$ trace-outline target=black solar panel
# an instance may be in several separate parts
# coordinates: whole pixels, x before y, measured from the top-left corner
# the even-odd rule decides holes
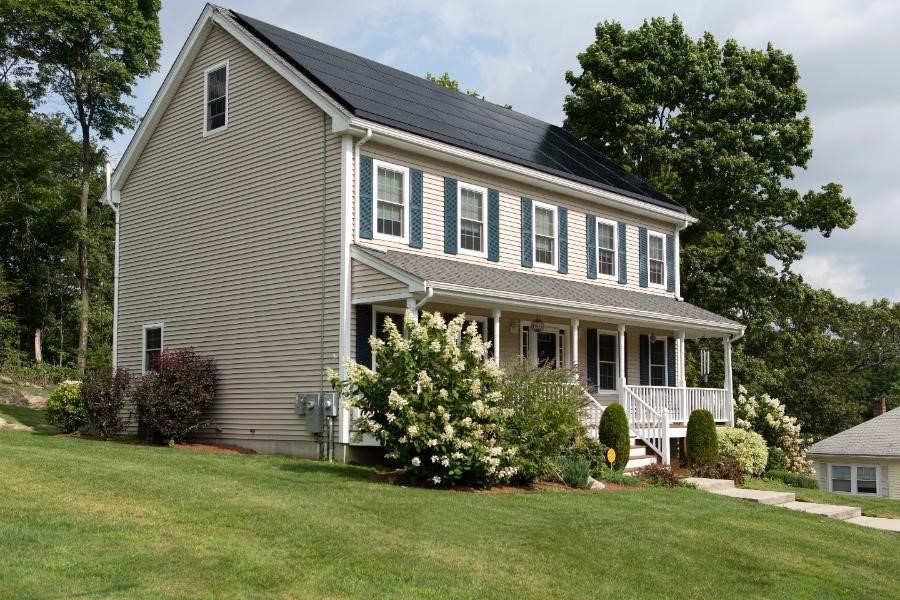
[[[435,84],[427,80],[243,15],[231,13],[262,42],[287,60],[356,116],[442,142],[603,189],[612,191],[656,205],[684,212],[682,207],[639,178],[627,172],[591,147],[562,129],[534,118]]]

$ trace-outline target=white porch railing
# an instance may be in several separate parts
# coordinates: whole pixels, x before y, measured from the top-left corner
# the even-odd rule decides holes
[[[664,407],[660,412],[646,402],[637,394],[633,392],[630,386],[626,386],[623,395],[624,401],[623,405],[627,415],[630,429],[636,437],[642,440],[647,446],[661,457],[663,464],[670,465],[669,430],[670,417]]]
[[[709,411],[717,422],[731,423],[732,400],[729,391],[725,389],[651,386],[626,386],[627,390],[658,413],[668,412],[669,418],[669,423],[677,422],[686,424],[692,412],[698,409],[704,409]]]
[[[582,391],[585,398],[585,402],[583,406],[584,415],[583,413],[584,422],[587,428],[587,434],[589,438],[596,440],[599,438],[599,426],[601,417],[605,407],[590,394],[585,390]]]

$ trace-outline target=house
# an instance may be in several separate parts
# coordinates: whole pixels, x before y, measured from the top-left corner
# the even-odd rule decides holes
[[[425,310],[465,315],[477,321],[494,347],[492,359],[501,363],[521,356],[540,363],[576,366],[581,375],[593,433],[603,407],[617,400],[627,408],[636,441],[649,453],[644,462],[667,461],[692,409],[708,408],[720,424],[732,423],[731,343],[743,334],[742,325],[680,300],[679,232],[696,221],[684,208],[558,127],[219,7],[207,4],[110,180],[109,192],[118,220],[113,356],[116,364],[137,372],[151,368],[160,349],[189,346],[218,358],[222,379],[206,440],[237,444],[261,451],[313,456],[332,450],[346,460],[366,451],[352,440],[353,416],[343,409],[323,432],[295,407],[296,394],[329,391],[325,370],[342,368],[345,357],[371,364],[368,336],[381,333],[385,319]],[[723,341],[725,388],[686,388],[684,342],[697,337]]]
[[[874,418],[847,430],[813,444],[808,450],[807,455],[813,462],[821,490],[865,496],[881,496],[900,500],[900,407],[886,412],[884,396],[875,400]]]

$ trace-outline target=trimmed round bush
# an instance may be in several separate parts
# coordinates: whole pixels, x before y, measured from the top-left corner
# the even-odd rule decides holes
[[[60,384],[48,397],[47,408],[47,420],[64,432],[70,433],[79,430],[87,421],[87,411],[81,391],[81,382],[69,382]]]
[[[689,418],[686,437],[688,466],[693,469],[708,469],[717,463],[719,453],[716,429],[713,416],[709,410],[698,409],[692,412]]]
[[[759,475],[764,472],[768,459],[768,450],[764,439],[760,434],[743,429],[735,428],[723,428],[718,433],[718,443],[719,455],[723,458],[732,458],[746,475]]]
[[[769,450],[768,460],[766,466],[766,471],[788,471],[788,462],[786,454],[781,448],[775,447],[770,447]]]
[[[623,470],[628,462],[630,454],[630,439],[628,421],[623,405],[614,402],[603,411],[598,430],[598,438],[599,442],[609,448],[616,449],[616,460],[613,467],[618,470]]]

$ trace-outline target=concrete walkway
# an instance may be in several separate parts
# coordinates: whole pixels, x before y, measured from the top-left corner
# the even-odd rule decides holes
[[[900,532],[900,519],[879,518],[861,516],[861,508],[848,506],[824,504],[797,501],[794,493],[735,488],[733,481],[716,479],[698,478],[685,478],[685,482],[693,485],[697,488],[719,495],[765,504],[827,517],[863,526],[889,531]]]

